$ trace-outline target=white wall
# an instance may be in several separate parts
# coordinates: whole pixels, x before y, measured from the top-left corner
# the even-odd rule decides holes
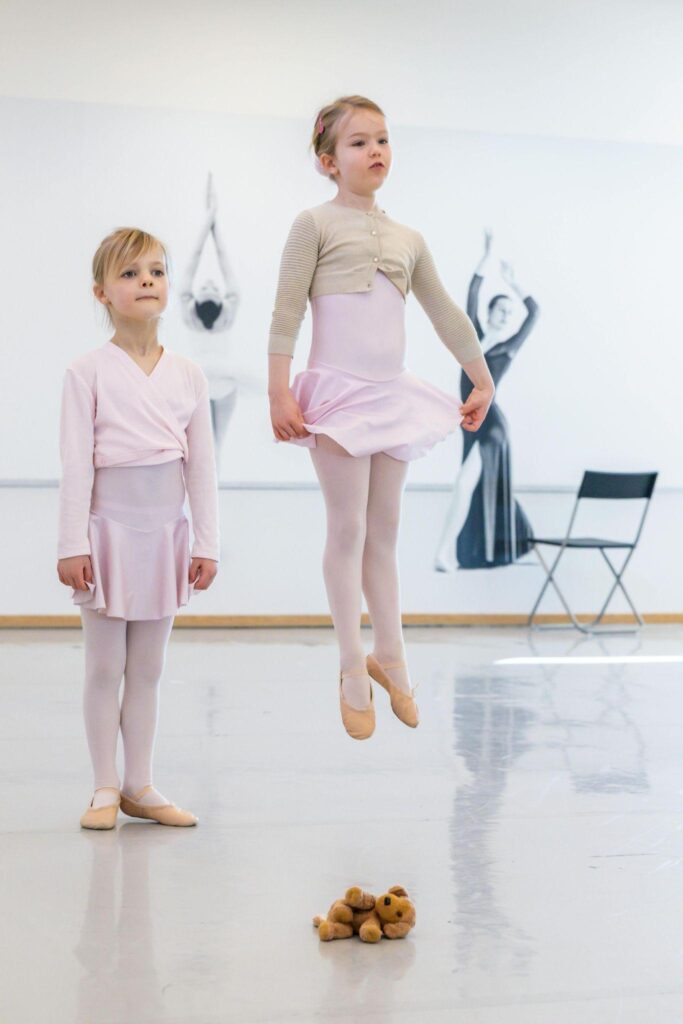
[[[286,0],[165,0],[164,4],[144,5],[135,0],[107,3],[102,0],[4,0],[0,6],[0,95],[228,111],[238,113],[309,118],[316,106],[343,92],[360,92],[377,98],[395,123],[522,134],[683,144],[683,123],[681,119],[683,8],[677,0],[414,0]],[[264,139],[264,160],[274,159]]]
[[[221,517],[224,528],[220,571],[210,591],[194,597],[185,612],[196,615],[320,615],[328,612],[320,565],[324,536],[324,519],[321,495],[314,490],[276,492],[221,490]],[[444,514],[447,497],[445,492],[409,490],[405,496],[399,553],[403,610],[407,613],[433,614],[528,614],[544,579],[533,554],[511,567],[440,574],[433,571],[433,535]],[[0,590],[0,615],[75,615],[68,590],[58,582],[55,570],[57,490],[28,488],[0,491],[0,528],[2,539],[3,586]],[[663,492],[652,508],[641,543],[624,580],[641,613],[678,613],[682,612],[683,547],[678,539],[683,511],[683,494]],[[598,610],[612,580],[598,553],[569,552],[558,573],[559,581],[575,610],[590,613]],[[552,536],[564,533],[573,501],[571,494],[522,493],[519,497],[536,528]],[[583,521],[587,532],[602,527],[607,536],[632,537],[631,524],[636,508],[606,508],[600,518]],[[563,612],[558,600],[551,596],[541,611]],[[614,612],[629,611],[622,598],[610,610]]]
[[[494,256],[513,262],[518,283],[540,303],[541,316],[500,387],[498,402],[510,425],[516,486],[574,486],[583,468],[660,469],[662,486],[683,486],[683,430],[669,419],[681,393],[678,373],[658,373],[656,399],[642,378],[646,361],[677,364],[681,345],[671,326],[678,319],[679,236],[669,228],[681,194],[683,148],[507,136],[403,126],[393,131],[394,167],[379,199],[392,217],[424,232],[448,291],[464,306],[470,278],[482,255],[484,225],[494,229]],[[313,172],[306,150],[307,124],[301,119],[270,118],[259,121],[281,159],[277,174],[260,163],[259,133],[248,118],[216,113],[0,98],[0,280],[11,283],[0,305],[0,330],[6,374],[0,377],[0,436],[13,438],[0,454],[0,479],[55,479],[60,473],[55,438],[63,368],[84,351],[101,344],[111,333],[98,328],[88,278],[91,255],[100,240],[116,223],[142,224],[171,246],[173,301],[163,317],[161,340],[168,347],[197,359],[196,334],[183,323],[177,300],[187,260],[203,221],[207,170],[213,173],[221,229],[243,298],[230,334],[207,338],[241,389],[219,469],[222,481],[313,481],[310,461],[301,450],[273,445],[265,393],[265,348],[281,246],[295,212],[333,195],[329,183]],[[461,373],[412,295],[407,302],[408,365],[414,373],[457,393]],[[460,459],[459,437],[411,465],[412,482],[450,482]],[[508,291],[495,259],[482,288],[480,316],[492,294]],[[305,365],[311,324],[307,319],[296,352],[294,373]],[[25,268],[17,260],[28,239],[39,239]],[[515,299],[517,323],[525,310]]]
[[[318,105],[341,92],[359,91],[377,98],[396,125],[588,140],[683,145],[683,66],[680,60],[683,8],[676,2],[521,0],[517,2],[346,2],[175,2],[149,7],[124,0],[116,5],[72,0],[50,4],[26,0],[4,0],[0,8],[0,96],[220,111],[253,117],[257,137],[262,117],[308,118]],[[239,546],[229,549],[220,584],[194,611],[224,613],[325,611],[318,565],[320,536],[282,543],[272,524],[282,521],[296,532],[319,501],[317,493],[304,491],[263,501],[263,492],[224,492],[222,502],[230,536],[239,529]],[[430,542],[420,528],[424,501],[438,522],[446,497],[407,495],[402,553],[404,605],[407,611],[526,611],[539,581],[538,571],[523,566],[438,579],[430,572]],[[53,580],[54,490],[0,491],[0,508],[4,522],[0,551],[4,569],[1,614],[38,614],[70,611],[65,594]],[[680,611],[682,494],[662,492],[633,571],[634,593],[644,611]],[[565,524],[567,496],[528,496],[523,499],[535,523]],[[652,338],[644,338],[642,381],[643,397],[656,396],[656,374],[673,373],[677,367],[652,365]],[[32,273],[31,255],[41,239],[33,237],[16,254],[17,273]],[[577,565],[567,582],[584,609],[585,570]],[[276,175],[278,156],[263,133],[261,159]],[[55,175],[59,173],[60,149],[69,139],[54,140]],[[672,209],[671,231],[680,235],[680,210]],[[261,550],[262,558],[253,565],[247,552]],[[163,169],[151,168],[149,189]]]

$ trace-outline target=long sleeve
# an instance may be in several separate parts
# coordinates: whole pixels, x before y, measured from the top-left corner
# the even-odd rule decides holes
[[[213,437],[207,379],[202,373],[202,382],[198,401],[186,429],[188,456],[184,466],[184,476],[192,517],[194,540],[191,552],[192,557],[201,557],[219,561],[218,499]]]
[[[431,321],[438,336],[460,364],[463,365],[484,355],[474,326],[463,310],[453,301],[440,280],[431,253],[420,235],[422,247],[416,260],[411,279],[412,290]]]
[[[95,399],[89,387],[75,371],[68,369],[64,378],[60,422],[60,451],[62,470],[59,498],[58,559],[91,553],[88,535],[89,514],[94,473],[94,433]]]
[[[280,354],[292,356],[305,312],[312,279],[316,269],[319,254],[317,229],[312,215],[307,211],[303,211],[296,218],[289,233],[282,255],[274,309],[272,317],[268,349],[269,354]]]

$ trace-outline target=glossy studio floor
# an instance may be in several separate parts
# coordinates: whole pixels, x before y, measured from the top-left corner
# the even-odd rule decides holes
[[[568,632],[533,634],[514,629],[412,629],[407,638],[423,722],[414,734],[393,718],[382,690],[377,690],[378,732],[365,744],[347,739],[338,719],[334,649],[330,631],[175,631],[165,676],[157,754],[157,782],[165,793],[200,816],[199,828],[177,830],[122,817],[113,833],[82,832],[77,823],[90,795],[88,761],[80,714],[81,633],[77,631],[2,632],[0,881],[1,909],[0,1020],[6,1024],[274,1024],[278,1022],[371,1021],[375,1024],[674,1024],[683,1019],[683,629],[649,626],[639,635],[585,639]],[[321,944],[310,922],[352,883],[379,892],[398,882],[417,903],[418,925],[405,940],[370,946],[352,940]]]

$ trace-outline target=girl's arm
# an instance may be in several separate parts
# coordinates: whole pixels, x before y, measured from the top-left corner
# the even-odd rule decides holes
[[[313,217],[308,211],[304,211],[295,218],[283,251],[269,339],[269,393],[271,420],[274,436],[283,441],[307,435],[300,409],[289,387],[291,361],[302,320],[305,314],[311,284],[318,260],[318,234]]]
[[[463,430],[477,431],[483,422],[494,395],[495,389],[475,328],[462,309],[453,302],[439,278],[430,252],[422,239],[423,247],[416,261],[412,277],[413,291],[430,318],[440,339],[453,354],[475,387],[464,404],[460,408]]]
[[[463,370],[474,386],[466,402],[460,406],[460,412],[463,417],[461,425],[465,430],[472,432],[478,430],[485,418],[495,393],[495,387],[485,358],[482,356],[470,362],[463,364]]]
[[[195,589],[203,590],[208,588],[216,574],[220,551],[218,521],[218,499],[213,437],[207,378],[199,369],[201,380],[198,400],[186,430],[188,449],[188,457],[184,465],[184,476],[192,518],[194,541],[191,552],[190,581],[195,583]]]
[[[440,339],[463,367],[482,356],[483,352],[473,324],[463,310],[453,301],[440,280],[431,253],[420,235],[421,246],[412,274],[411,285],[413,292],[429,317]]]
[[[78,590],[88,590],[87,582],[93,582],[88,531],[91,496],[94,477],[94,433],[95,399],[88,385],[73,369],[67,369],[64,379],[60,419],[60,453],[62,468],[59,496],[58,554],[58,575],[61,582]]]
[[[269,357],[269,375],[268,390],[270,406],[271,422],[274,435],[278,440],[287,441],[295,437],[301,438],[307,436],[309,432],[305,428],[300,408],[289,386],[289,381],[292,357],[276,353],[271,353]]]
[[[295,219],[286,241],[281,260],[275,303],[271,324],[268,349],[269,354],[293,355],[297,338],[306,309],[311,284],[318,260],[318,235],[313,216],[307,211],[303,211]]]

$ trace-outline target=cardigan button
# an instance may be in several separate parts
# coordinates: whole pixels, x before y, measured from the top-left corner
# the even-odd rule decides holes
[[[378,257],[374,257],[374,261],[375,263],[379,262],[379,258]]]
[[[376,230],[372,230],[370,234],[374,236],[377,235],[377,231]]]

